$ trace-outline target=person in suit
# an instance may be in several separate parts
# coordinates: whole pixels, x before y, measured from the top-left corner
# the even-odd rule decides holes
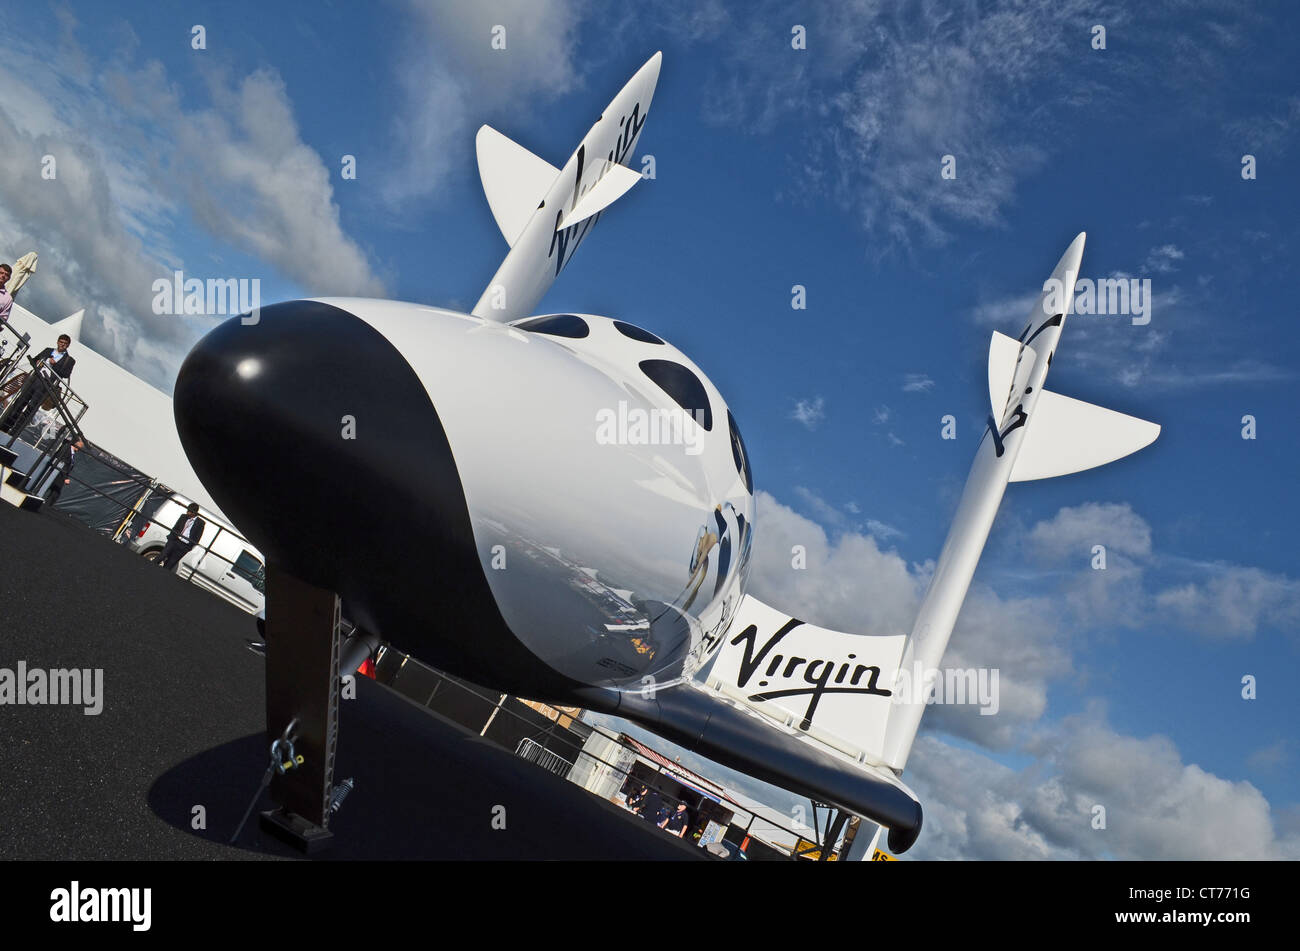
[[[55,348],[46,347],[30,360],[40,369],[48,371],[65,380],[69,378],[75,365],[75,359],[67,352],[71,342],[71,338],[65,334],[57,339]]]
[[[84,442],[79,440],[64,442],[54,459],[55,474],[45,499],[48,505],[53,506],[58,500],[65,486],[70,485],[70,473],[76,461],[77,454],[84,449]]]
[[[59,337],[54,348],[44,348],[34,357],[28,357],[34,368],[33,373],[15,399],[14,404],[5,412],[3,424],[0,428],[9,433],[21,433],[47,395],[47,387],[35,378],[42,374],[52,385],[54,378],[68,380],[77,361],[67,352],[72,339],[65,334]]]
[[[184,514],[179,518],[170,533],[158,562],[164,568],[174,572],[179,562],[201,539],[206,526],[205,520],[199,514],[199,507],[197,503],[191,503]]]

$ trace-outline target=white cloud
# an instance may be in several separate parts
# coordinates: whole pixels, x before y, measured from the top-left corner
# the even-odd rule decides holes
[[[902,388],[904,392],[917,392],[928,393],[935,387],[935,381],[925,374],[920,374],[910,373],[905,375],[904,384]]]
[[[836,507],[808,488],[803,486],[795,486],[793,492],[816,517],[834,527],[839,527],[843,525],[846,517]]]
[[[383,296],[383,284],[373,273],[364,250],[342,230],[333,196],[332,169],[302,140],[284,84],[276,73],[261,69],[232,84],[213,88],[214,108],[186,113],[181,107],[168,114],[175,124],[173,132],[183,166],[176,177],[184,181],[190,206],[200,223],[212,234],[256,256],[316,295],[351,294]]]
[[[941,730],[972,741],[991,749],[1011,749],[1024,738],[1026,728],[1038,722],[1047,711],[1049,684],[1072,674],[1068,632],[1062,627],[1060,606],[1050,597],[1003,597],[985,586],[975,586],[967,596],[942,662],[946,669],[998,669],[998,712],[990,716],[982,715],[976,705],[934,705],[925,713],[926,730]]]
[[[12,256],[35,248],[42,259],[37,274],[22,291],[22,303],[51,320],[86,306],[86,343],[166,390],[184,353],[211,321],[152,314],[153,281],[181,267],[190,276],[252,278],[259,274],[212,274],[210,260],[185,262],[172,244],[182,222],[192,222],[240,252],[259,258],[272,272],[310,287],[314,293],[377,293],[383,291],[364,250],[341,228],[328,169],[318,154],[302,140],[283,83],[269,70],[236,79],[218,69],[207,73],[210,105],[190,108],[159,62],[135,63],[133,46],[88,52],[66,31],[56,47],[33,47],[36,37],[14,36],[0,64],[0,219]],[[40,177],[45,155],[55,158],[56,178]]]
[[[898,528],[876,519],[867,519],[866,526],[870,533],[877,538],[886,541],[892,538],[900,538],[905,537],[905,533]]]
[[[906,774],[908,782],[921,798],[924,814],[922,834],[908,857],[923,860],[1034,860],[1078,857],[1078,853],[1048,844],[1041,831],[1026,820],[1019,799],[1025,788],[1020,774],[977,751],[959,748],[928,735],[918,736]]]
[[[802,138],[796,189],[827,195],[855,213],[867,232],[886,246],[945,242],[955,225],[998,225],[1022,178],[1035,172],[1048,158],[1049,126],[1062,120],[1035,107],[1048,98],[1068,103],[1086,100],[1096,83],[1071,74],[1072,88],[1056,90],[1060,78],[1042,65],[1061,57],[1098,16],[1113,27],[1127,19],[1123,12],[1078,0],[989,3],[979,16],[954,15],[943,6],[919,5],[900,18],[895,5],[862,3],[807,11],[809,46],[807,54],[754,56],[753,50],[771,50],[771,22],[783,22],[781,9],[771,3],[731,30],[736,66],[705,89],[705,113],[711,119],[765,132],[789,115],[817,116],[820,134]],[[941,179],[941,159],[948,154],[956,160],[956,178]]]
[[[1234,359],[1225,366],[1222,351],[1201,347],[1193,362],[1175,359],[1171,354],[1176,332],[1190,338],[1190,332],[1206,325],[1208,317],[1194,306],[1199,295],[1186,295],[1179,286],[1154,282],[1148,313],[1152,321],[1145,325],[1133,325],[1131,316],[1072,314],[1063,330],[1061,359],[1073,371],[1085,373],[1090,379],[1114,382],[1126,389],[1173,390],[1244,383],[1284,382],[1296,378],[1296,370],[1249,357]],[[1015,336],[1037,306],[1039,291],[1028,291],[983,301],[970,310],[970,319],[977,325],[993,328]],[[1108,278],[1132,279],[1132,275],[1122,271],[1112,271]]]
[[[1052,519],[1038,522],[1027,535],[1026,542],[1035,553],[1054,561],[1072,561],[1082,566],[1088,565],[1092,557],[1092,546],[1103,545],[1109,550],[1138,558],[1149,556],[1152,550],[1152,538],[1149,524],[1132,510],[1129,504],[1086,502],[1079,505],[1062,507]]]
[[[1254,751],[1247,757],[1246,763],[1249,768],[1261,772],[1270,772],[1288,763],[1291,759],[1290,744],[1288,740],[1284,738]]]
[[[1135,629],[1165,627],[1187,631],[1213,639],[1251,639],[1261,628],[1294,631],[1300,623],[1300,581],[1255,567],[1213,562],[1185,562],[1180,559],[1162,559],[1153,553],[1151,526],[1127,504],[1089,502],[1061,508],[1053,518],[1036,523],[1024,537],[1025,551],[1045,568],[1058,566],[1064,570],[1057,580],[1058,590],[1074,621],[1081,626],[1117,625]],[[1157,591],[1148,578],[1149,570],[1162,565],[1190,577],[1181,584],[1166,584]],[[1095,545],[1105,545],[1105,569],[1094,568]]]
[[[382,170],[384,195],[391,206],[400,209],[413,199],[425,199],[437,191],[458,161],[453,156],[471,154],[475,129],[485,121],[518,123],[532,104],[551,100],[577,87],[582,81],[582,60],[577,56],[578,30],[590,4],[568,0],[450,0],[434,3],[405,0],[406,27],[404,40],[394,60],[394,74],[403,92],[393,131],[393,147],[385,153],[396,157]],[[493,27],[505,27],[505,49],[492,49]],[[510,138],[527,139],[523,129],[501,128]],[[568,156],[542,156],[557,166]],[[465,104],[474,103],[472,116]]]
[[[1250,782],[1226,780],[1184,761],[1174,743],[1163,735],[1140,738],[1116,732],[1094,709],[1039,731],[1026,748],[1036,760],[1022,770],[1011,769],[976,751],[957,749],[932,736],[919,737],[907,775],[926,803],[926,826],[914,853],[917,858],[943,859],[1112,858],[1124,860],[1257,859],[1300,858],[1300,835],[1275,820],[1266,797]],[[1105,829],[1093,829],[1095,806],[1105,807]]]
[[[799,399],[789,417],[795,420],[810,430],[814,430],[825,419],[824,402],[822,397],[818,396],[813,399]]]
[[[839,531],[861,531],[865,527],[866,531],[880,541],[888,541],[895,538],[903,538],[906,534],[900,529],[876,518],[868,518],[863,522],[851,521],[849,517],[862,515],[860,506],[855,502],[851,501],[838,508],[805,486],[796,486],[793,491],[807,509],[817,518],[827,525]]]
[[[858,633],[895,633],[910,629],[919,595],[917,580],[898,553],[882,551],[873,537],[847,531],[832,542],[822,526],[787,507],[761,490],[756,497],[756,522],[763,527],[756,533],[749,589],[763,601],[818,625]],[[796,493],[818,511],[819,517],[842,516],[806,489]],[[792,546],[802,545],[806,552],[806,569],[792,569]]]
[[[1243,139],[1246,148],[1254,150],[1269,150],[1285,154],[1300,125],[1300,95],[1289,95],[1284,100],[1275,104],[1268,114],[1256,114],[1232,121],[1229,125],[1229,132],[1236,139]]]
[[[1173,244],[1166,244],[1159,247],[1154,248],[1149,252],[1144,266],[1146,270],[1158,273],[1168,273],[1178,269],[1176,262],[1181,261],[1185,256],[1183,251]]]
[[[945,241],[963,224],[998,227],[1022,186],[1055,157],[1082,114],[1132,107],[1132,89],[1186,98],[1189,88],[1221,100],[1223,78],[1241,55],[1242,26],[1197,16],[1167,17],[1164,10],[1101,0],[989,0],[978,5],[978,15],[943,4],[856,3],[811,5],[799,20],[807,28],[808,48],[803,53],[784,48],[773,25],[790,22],[787,11],[777,0],[757,1],[732,23],[723,15],[709,19],[709,36],[722,35],[731,59],[700,90],[705,118],[753,133],[771,133],[785,120],[813,120],[796,141],[789,194],[822,196],[851,211],[881,250]],[[1226,123],[1235,139],[1289,146],[1300,123],[1300,97],[1284,90],[1265,116]],[[1143,56],[1108,61],[1106,70],[1044,68],[1046,63],[1082,63],[1082,58],[1112,56],[1088,50],[1091,26],[1103,22],[1112,35],[1142,35]],[[697,39],[699,22],[682,14],[679,4],[661,17],[681,35]],[[1183,6],[1222,18],[1222,0],[1200,0]],[[956,179],[940,178],[941,158],[950,155],[956,160]]]
[[[1090,379],[1112,381],[1127,389],[1158,390],[1180,390],[1212,386],[1282,382],[1297,378],[1295,368],[1280,366],[1258,358],[1239,357],[1226,364],[1223,349],[1211,343],[1221,321],[1202,307],[1202,294],[1186,294],[1181,287],[1154,280],[1148,314],[1152,321],[1146,325],[1133,325],[1129,316],[1075,315],[1068,319],[1062,340],[1062,358],[1074,370],[1086,373]],[[1178,339],[1192,341],[1196,349],[1191,358],[1175,356],[1174,343]],[[1129,273],[1115,270],[1108,277],[1132,279]],[[982,315],[978,307],[973,317],[978,321]]]
[[[977,583],[967,599],[943,662],[951,667],[997,667],[1000,671],[1000,714],[982,718],[974,706],[930,707],[903,778],[920,795],[927,818],[911,859],[1218,859],[1300,859],[1300,810],[1275,810],[1251,782],[1222,778],[1185,759],[1169,737],[1126,735],[1110,726],[1100,704],[1058,722],[1048,719],[1048,685],[1071,675],[1074,661],[1069,648],[1072,631],[1059,600],[1051,591],[1032,598],[1004,597]],[[763,601],[812,623],[838,630],[867,633],[908,632],[934,564],[909,565],[895,552],[882,550],[873,537],[845,531],[832,541],[822,527],[760,491],[750,591]],[[1117,527],[1111,538],[1119,557],[1145,562],[1154,559],[1149,526],[1126,505],[1087,503],[1062,510],[1048,520],[1032,545],[1044,544],[1053,558],[1068,555],[1067,538],[1084,539],[1111,520]],[[782,810],[795,798],[723,770],[726,780]],[[1289,756],[1285,743],[1273,743],[1248,757],[1250,768],[1269,770]],[[996,760],[989,750],[1012,750],[1024,765],[1016,768]],[[807,568],[791,568],[791,547],[805,546]],[[1106,829],[1093,828],[1097,806],[1104,806]],[[974,742],[955,744],[944,735]],[[700,764],[706,775],[719,770]]]
[[[1297,375],[1296,370],[1257,360],[1235,360],[1225,367],[1188,367],[1172,366],[1158,367],[1121,376],[1121,382],[1130,387],[1141,385],[1145,388],[1175,389],[1186,389],[1211,386],[1234,386],[1243,384],[1254,385],[1294,380]]]
[[[1224,564],[1212,567],[1204,580],[1165,589],[1156,595],[1155,604],[1171,621],[1211,638],[1232,639],[1250,639],[1264,626],[1279,628],[1294,633],[1300,625],[1300,581],[1258,568]]]
[[[1256,569],[1217,565],[1189,566],[1197,582],[1156,596],[1150,588],[1146,572],[1156,562],[1150,525],[1127,504],[1088,502],[1060,509],[1051,519],[1040,521],[1024,536],[1025,550],[1043,563],[1032,571],[1041,582],[1032,588],[1034,595],[1005,597],[982,583],[971,586],[943,660],[946,667],[999,669],[1001,709],[996,716],[981,716],[976,706],[933,706],[926,714],[924,729],[946,731],[994,749],[1013,748],[1047,711],[1049,685],[1074,676],[1071,647],[1078,630],[1121,627],[1143,630],[1156,623],[1180,625],[1216,636],[1248,636],[1263,623],[1293,631],[1300,620],[1300,583]],[[760,531],[756,536],[751,590],[762,600],[813,623],[839,630],[866,633],[908,633],[933,565],[910,566],[894,551],[883,551],[879,544],[895,538],[893,527],[868,519],[869,536],[849,527],[842,511],[802,486],[795,493],[814,516],[839,532],[832,540],[821,526],[761,492],[758,498]],[[1107,545],[1106,570],[1092,569],[1093,544]],[[791,548],[801,544],[807,553],[805,569],[792,568]]]
[[[1026,321],[1038,308],[1041,292],[1036,290],[1017,295],[1003,297],[977,305],[972,312],[972,318],[978,325],[994,327],[1004,333],[1017,334]]]

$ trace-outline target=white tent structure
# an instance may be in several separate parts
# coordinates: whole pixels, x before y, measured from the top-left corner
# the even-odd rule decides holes
[[[181,445],[174,420],[171,397],[79,342],[84,309],[51,325],[14,302],[9,317],[10,326],[31,336],[30,356],[47,346],[53,346],[60,334],[67,334],[74,341],[68,352],[77,360],[69,384],[89,407],[79,426],[91,442],[216,514],[222,513],[191,467]]]

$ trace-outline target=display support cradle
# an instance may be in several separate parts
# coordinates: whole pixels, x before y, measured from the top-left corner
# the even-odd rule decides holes
[[[340,603],[337,594],[306,583],[268,562],[266,573],[267,612],[266,623],[266,698],[268,743],[280,740],[286,724],[293,724],[292,747],[304,760],[273,777],[270,789],[278,808],[260,814],[262,828],[310,854],[324,847],[333,836],[328,829],[338,731],[340,691],[339,663]]]

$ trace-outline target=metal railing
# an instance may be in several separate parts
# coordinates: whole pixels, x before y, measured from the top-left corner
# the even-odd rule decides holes
[[[671,794],[633,773],[637,766],[653,766],[655,776],[683,785],[674,773],[653,760],[634,760],[629,768],[610,761],[567,739],[560,741],[577,751],[572,764],[547,746],[556,739],[553,731],[558,724],[553,721],[521,739],[515,748],[516,755],[564,778],[570,778],[575,767],[584,757],[621,775],[620,790],[629,784],[653,786],[667,810],[660,816],[671,815],[679,803],[685,803],[692,818],[684,841],[698,842],[702,829],[691,830],[698,824],[696,804]],[[794,858],[810,851],[808,840],[822,841],[822,827],[794,827],[783,825],[730,799],[720,799],[720,807],[732,813],[749,817],[742,825],[733,818],[727,825],[738,827],[743,836],[757,838],[775,851],[784,852]],[[386,645],[383,650],[401,658],[389,684],[400,692],[400,671],[408,664],[414,664],[437,678],[437,684],[425,699],[416,701],[433,708],[432,702],[443,686],[451,685],[487,703],[493,702],[467,684]],[[506,705],[510,695],[500,695],[481,735],[495,742],[488,728],[492,720],[502,714],[533,727],[532,721]],[[597,725],[582,721],[585,728],[626,749],[620,737]],[[836,841],[830,844],[833,852],[843,851],[842,836],[848,829],[847,823],[837,830]],[[789,838],[791,845],[781,845],[770,840],[776,834]],[[813,815],[816,823],[818,804],[813,803]],[[621,807],[633,811],[623,802],[611,800]],[[563,773],[557,767],[562,763],[568,768]],[[818,844],[810,849],[818,851],[824,846]],[[462,723],[463,727],[474,728],[472,724]],[[636,813],[649,822],[649,817]],[[830,831],[829,819],[826,831]]]
[[[67,435],[76,440],[85,440],[78,424],[89,407],[72,389],[67,381],[49,373],[31,358],[26,358],[33,370],[27,372],[20,389],[10,395],[0,416],[0,432],[7,433],[8,439],[4,445],[8,448],[31,428],[32,420],[41,409],[47,409],[54,414],[54,422],[60,423],[58,434],[49,445],[54,449],[61,447],[61,442]],[[47,423],[35,442],[30,444],[37,448],[46,443],[50,427]],[[10,386],[19,376],[20,372],[12,372],[0,387]],[[49,455],[45,451],[37,464]]]
[[[64,451],[71,453],[70,445],[75,442],[84,443],[84,436],[77,425],[89,406],[71,389],[66,380],[58,378],[31,358],[27,358],[32,370],[25,374],[12,369],[18,360],[10,360],[5,363],[6,375],[0,378],[0,396],[6,398],[0,416],[0,439],[7,432],[6,449],[12,450],[15,443],[33,429],[39,430],[33,439],[23,442],[37,453],[34,460],[24,459],[21,477],[13,484],[22,490],[35,489],[45,479]],[[46,418],[37,424],[38,415],[47,410]],[[24,335],[21,357],[25,352],[28,338]],[[15,390],[14,385],[20,378],[23,384]],[[57,426],[57,430],[51,438],[51,430]]]
[[[6,381],[10,378],[12,370],[19,365],[18,361],[30,350],[30,334],[18,330],[4,320],[0,320],[0,381]]]
[[[520,742],[515,751],[516,755],[562,777],[566,777],[575,765],[529,737],[525,737]]]
[[[55,449],[43,455],[27,480],[26,489],[30,494],[42,493],[48,495],[55,479],[66,479],[87,495],[93,496],[117,510],[110,538],[120,544],[130,544],[136,541],[153,521],[153,514],[175,495],[170,488],[137,472],[124,470],[116,458],[89,443],[77,455],[85,454],[118,475],[117,485],[132,485],[129,503],[115,497],[80,477],[77,464],[67,473],[57,464],[58,454],[64,444],[73,439],[65,430],[54,441]],[[204,520],[214,531],[187,553],[176,567],[176,576],[223,598],[252,613],[260,607],[256,599],[251,599],[225,581],[241,578],[249,583],[258,595],[264,595],[264,564],[254,545],[242,535],[209,517]],[[246,550],[257,559],[258,569],[246,572],[230,559],[213,550],[219,540],[234,539],[241,550]],[[170,536],[172,525],[158,523],[160,528]],[[66,487],[60,494],[60,502],[68,491]]]

